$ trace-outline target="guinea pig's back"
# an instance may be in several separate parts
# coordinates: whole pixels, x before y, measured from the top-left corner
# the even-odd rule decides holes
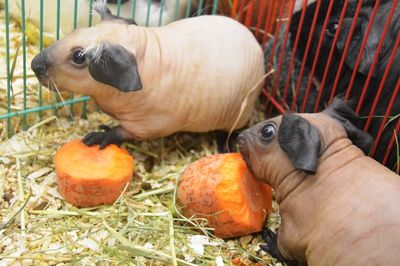
[[[179,82],[172,87],[180,91],[181,99],[186,99],[179,104],[181,110],[190,109],[189,115],[186,119],[184,130],[193,131],[206,131],[214,129],[229,129],[242,127],[248,120],[254,107],[254,103],[263,85],[264,65],[264,57],[261,47],[253,35],[245,26],[230,18],[219,16],[201,16],[175,22],[161,28],[154,28],[158,35],[162,46],[163,61],[172,65],[171,69],[177,77],[174,81]],[[236,122],[242,104],[247,96],[247,102],[238,122]]]

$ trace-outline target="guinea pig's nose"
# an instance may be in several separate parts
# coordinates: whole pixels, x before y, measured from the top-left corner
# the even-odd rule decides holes
[[[45,52],[45,50],[34,57],[31,63],[31,68],[35,74],[39,79],[45,75],[47,75],[48,65],[49,67],[48,57]]]

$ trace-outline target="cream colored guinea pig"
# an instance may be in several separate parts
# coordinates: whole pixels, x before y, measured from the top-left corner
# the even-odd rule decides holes
[[[242,127],[246,124],[252,113],[255,102],[261,90],[265,73],[264,64],[264,55],[260,45],[248,28],[231,18],[220,16],[202,16],[184,19],[159,27],[143,27],[133,24],[132,20],[115,16],[103,5],[97,5],[96,10],[102,17],[101,23],[89,28],[80,28],[45,49],[32,60],[32,69],[42,84],[52,89],[90,95],[103,111],[119,120],[120,126],[108,129],[104,132],[91,132],[85,139],[85,143],[89,145],[98,143],[103,147],[110,143],[120,143],[125,140],[134,139],[151,139],[167,136],[178,131],[203,132],[218,130],[228,131]]]

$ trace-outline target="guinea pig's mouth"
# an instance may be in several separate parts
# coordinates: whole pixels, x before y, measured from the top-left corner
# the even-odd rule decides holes
[[[249,150],[248,146],[244,137],[239,136],[238,141],[237,139],[238,143],[240,152],[249,170],[253,175],[254,173],[250,160],[249,151]]]

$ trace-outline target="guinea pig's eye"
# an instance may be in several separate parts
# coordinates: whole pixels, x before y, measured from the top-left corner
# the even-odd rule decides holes
[[[333,21],[329,23],[326,29],[327,34],[332,37],[334,37],[338,28],[339,24],[337,21]]]
[[[260,134],[263,139],[267,141],[270,141],[276,134],[276,128],[274,124],[267,124],[261,129]]]
[[[71,54],[71,58],[74,64],[81,65],[85,63],[86,57],[85,52],[84,54],[83,49],[80,48],[78,49],[73,50]]]

